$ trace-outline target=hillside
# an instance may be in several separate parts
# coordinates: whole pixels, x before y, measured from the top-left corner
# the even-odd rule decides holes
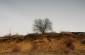
[[[6,52],[11,53],[18,52],[23,53],[24,52],[26,53],[30,53],[33,52],[31,53],[35,52],[33,53],[38,52],[53,52],[51,53],[56,52],[56,53],[59,52],[57,53],[61,52],[65,54],[69,54],[71,52],[80,53],[78,54],[83,53],[85,52],[85,33],[83,32],[63,32],[61,33],[53,33],[39,34],[29,34],[24,36],[22,35],[10,35],[2,37],[0,37],[0,53],[8,53]]]

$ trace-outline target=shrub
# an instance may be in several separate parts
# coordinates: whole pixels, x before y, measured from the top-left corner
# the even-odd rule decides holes
[[[67,40],[69,41],[65,41],[66,47],[72,49],[73,51],[74,47],[74,44],[73,46],[72,40]]]
[[[24,39],[17,38],[16,41],[16,43],[22,42],[23,40]]]
[[[80,43],[85,45],[85,40],[81,41],[82,42]]]
[[[20,48],[16,46],[15,46],[12,51],[13,52],[20,52]]]

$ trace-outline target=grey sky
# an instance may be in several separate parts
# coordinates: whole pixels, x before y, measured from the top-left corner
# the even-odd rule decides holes
[[[10,27],[12,31],[12,34],[18,33],[21,34],[25,34],[30,33],[32,32],[32,28],[33,20],[37,18],[46,18],[46,17],[50,19],[53,23],[53,30],[57,32],[62,31],[60,30],[65,31],[76,31],[74,32],[79,31],[84,32],[85,30],[85,24],[84,26],[85,22],[85,0],[0,0],[0,35],[5,35],[9,33],[10,31]]]

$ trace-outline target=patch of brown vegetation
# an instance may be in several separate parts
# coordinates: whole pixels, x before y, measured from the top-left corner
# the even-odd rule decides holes
[[[81,51],[85,50],[85,48],[84,41],[85,43],[84,32],[83,34],[83,38],[81,33],[81,39],[79,34],[79,37],[78,34],[72,33],[44,33],[46,34],[41,35],[43,34],[29,34],[25,36],[19,35],[14,35],[2,37],[0,39],[0,52],[26,52],[41,51],[52,51],[50,52],[59,51],[64,51],[65,53],[69,52],[68,53],[71,51]]]

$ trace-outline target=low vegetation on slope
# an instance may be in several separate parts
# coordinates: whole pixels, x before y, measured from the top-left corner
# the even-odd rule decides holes
[[[29,34],[24,36],[22,35],[10,35],[2,37],[0,37],[0,53],[11,52],[37,52],[35,51],[39,52],[37,51],[41,52],[39,51],[44,52],[61,52],[61,51],[67,54],[68,53],[72,51],[82,51],[83,52],[84,51],[85,53],[85,33],[77,32],[63,32],[61,33],[51,33],[39,34],[33,33],[35,34]]]

